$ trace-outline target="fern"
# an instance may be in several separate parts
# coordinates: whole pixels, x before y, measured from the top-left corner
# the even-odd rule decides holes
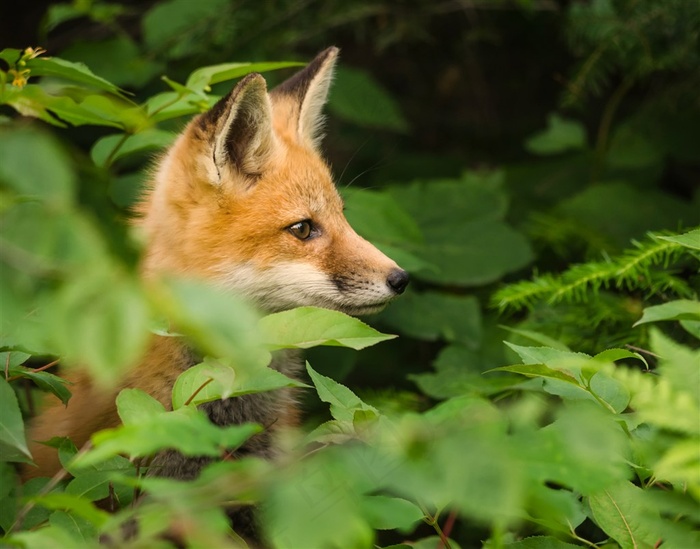
[[[668,272],[670,266],[685,257],[695,258],[681,243],[661,239],[659,235],[650,233],[646,242],[634,242],[634,248],[628,249],[616,258],[574,265],[558,276],[547,275],[537,276],[530,280],[509,285],[496,292],[491,303],[502,311],[530,309],[537,303],[542,302],[552,305],[560,303],[580,303],[598,294],[601,289],[613,289],[623,291],[641,291],[648,297],[670,292],[679,297],[693,298],[697,293],[683,280]]]

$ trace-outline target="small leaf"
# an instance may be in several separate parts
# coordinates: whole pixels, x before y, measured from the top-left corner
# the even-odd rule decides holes
[[[554,113],[549,115],[547,129],[534,135],[527,140],[525,144],[525,148],[532,153],[542,155],[548,155],[561,153],[570,150],[576,150],[583,149],[586,144],[586,136],[584,126],[579,122],[570,120],[563,118]]]
[[[691,300],[678,300],[645,308],[641,319],[637,321],[634,326],[652,322],[674,320],[681,320],[700,321],[700,302]]]
[[[624,549],[637,549],[641,547],[654,547],[660,539],[659,533],[655,526],[658,519],[651,510],[644,505],[644,491],[626,481],[590,496],[588,500],[595,522]]]
[[[547,536],[532,536],[516,542],[508,543],[504,545],[504,549],[580,549],[580,546],[567,543],[553,537]]]
[[[409,128],[408,123],[402,114],[396,102],[369,74],[361,70],[342,67],[337,70],[334,86],[331,91],[328,106],[329,110],[338,116],[348,121],[362,126],[404,132]]]
[[[24,425],[18,402],[15,393],[9,384],[4,378],[0,377],[0,461],[9,462],[30,462],[31,456],[27,446],[24,430]]]
[[[516,373],[530,377],[538,377],[555,379],[576,385],[580,387],[580,384],[577,378],[572,374],[562,370],[553,369],[543,364],[522,364],[495,368],[487,372],[501,371],[505,372]]]
[[[581,363],[582,360],[590,359],[589,355],[577,352],[566,351],[549,347],[526,347],[513,344],[508,342],[503,342],[509,347],[518,354],[525,364],[538,364]]]
[[[680,235],[672,235],[665,236],[661,235],[657,235],[656,238],[676,243],[688,248],[696,250],[700,250],[700,227]]]
[[[124,425],[138,424],[148,419],[166,412],[164,407],[160,402],[143,391],[135,388],[128,388],[122,390],[117,396],[116,403],[119,416]]]
[[[55,511],[49,518],[49,522],[51,526],[59,528],[72,536],[77,542],[92,543],[97,535],[97,530],[94,524],[90,521],[76,514],[63,511]]]
[[[154,151],[163,149],[171,144],[176,135],[172,132],[156,129],[148,129],[133,135],[117,134],[103,137],[94,144],[91,150],[91,156],[96,165],[101,166],[106,166],[109,159],[110,164],[128,155],[146,151]]]
[[[262,62],[258,63],[228,63],[204,67],[198,69],[191,73],[186,82],[185,87],[196,93],[206,91],[208,91],[209,86],[222,82],[239,78],[253,72],[261,73],[290,67],[303,66],[303,62]]]
[[[191,399],[190,405],[195,405],[215,400],[241,396],[247,394],[264,392],[286,387],[306,387],[308,386],[268,367],[269,357],[257,365],[247,364],[237,364],[230,360],[219,359],[217,360],[206,357],[203,363],[190,368],[178,377],[173,390],[173,408],[178,409]]]
[[[97,508],[88,500],[73,494],[61,493],[54,492],[45,495],[41,495],[31,498],[35,503],[49,509],[57,509],[69,511],[82,518],[97,527],[106,523],[109,517],[108,513]]]
[[[32,76],[47,76],[65,79],[85,86],[94,88],[118,95],[122,95],[122,92],[112,83],[92,73],[88,67],[82,63],[71,62],[57,57],[38,57],[27,61],[27,68],[31,70]]]
[[[385,530],[395,529],[404,530],[409,530],[417,523],[423,519],[424,514],[416,504],[401,498],[378,495],[373,496],[364,496],[361,501],[362,509],[369,523],[374,529]]]
[[[271,349],[294,348],[306,349],[315,346],[324,345],[348,347],[359,350],[396,337],[395,335],[382,334],[359,320],[340,312],[314,307],[301,307],[294,309],[269,315],[260,320],[259,325],[264,341]]]
[[[623,412],[627,407],[630,401],[630,393],[623,383],[599,371],[592,376],[589,383],[589,387],[592,393],[605,402],[610,408],[614,412],[618,414]]]
[[[373,407],[365,403],[350,390],[345,386],[329,378],[318,373],[307,363],[306,368],[317,390],[320,399],[325,402],[331,404],[331,414],[335,420],[353,422],[356,410],[365,411],[379,415],[378,411]]]

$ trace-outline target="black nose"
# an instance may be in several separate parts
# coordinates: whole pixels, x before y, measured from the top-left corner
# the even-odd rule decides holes
[[[409,276],[407,272],[403,270],[399,269],[394,269],[389,275],[387,279],[387,284],[398,294],[403,293],[407,286],[409,282]]]

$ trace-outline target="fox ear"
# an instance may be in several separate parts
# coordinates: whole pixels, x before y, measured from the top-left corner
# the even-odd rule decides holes
[[[321,131],[324,119],[322,109],[326,102],[339,50],[337,47],[329,47],[316,56],[306,67],[275,88],[271,93],[275,96],[281,96],[292,100],[294,104],[291,123],[301,141],[315,149],[322,136]]]
[[[230,93],[223,98],[201,117],[199,124],[212,143],[212,158],[216,171],[215,183],[222,183],[222,172],[232,168],[246,175],[257,175],[261,173],[273,153],[274,141],[272,126],[272,108],[265,81],[261,74],[251,73],[242,79]]]

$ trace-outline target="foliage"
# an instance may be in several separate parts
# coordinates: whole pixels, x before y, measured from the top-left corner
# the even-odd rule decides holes
[[[554,8],[559,38],[571,45],[561,104],[547,102],[530,125],[515,117],[519,152],[476,163],[460,143],[450,142],[449,80],[463,55],[446,47],[453,23],[451,3],[304,2],[162,1],[140,5],[83,0],[50,6],[42,23],[46,38],[73,28],[93,29],[57,52],[13,44],[0,52],[0,299],[3,307],[0,328],[0,527],[8,546],[27,547],[173,547],[172,535],[187,547],[238,547],[244,543],[230,527],[223,508],[255,505],[264,534],[272,547],[471,547],[533,549],[582,547],[691,547],[700,545],[700,394],[698,234],[700,195],[690,182],[697,174],[700,111],[696,105],[699,7],[692,2],[597,0],[561,8],[546,2],[475,3],[459,42],[470,54],[507,38],[513,24],[493,14],[517,15],[520,26],[538,29]],[[352,226],[412,273],[408,293],[368,324],[331,311],[306,307],[263,317],[239,299],[193,279],[142,282],[138,275],[139,239],[124,220],[142,189],[150,156],[170,145],[184,120],[205,110],[247,72],[264,72],[272,82],[313,48],[339,39],[359,51],[400,51],[423,71],[409,83],[395,67],[361,56],[340,68],[329,106],[332,154],[354,161],[338,177]],[[54,478],[19,482],[13,465],[30,461],[24,421],[34,414],[40,392],[67,403],[71,386],[49,369],[83,367],[101,384],[110,385],[140,356],[152,335],[190,338],[204,354],[201,363],[182,374],[173,388],[171,410],[141,390],[124,389],[116,399],[122,425],[93,435],[90,447],[76,448],[69,439],[52,439],[65,469]],[[274,465],[256,457],[229,460],[235,449],[267,427],[248,424],[218,428],[196,407],[202,403],[295,386],[307,393],[308,424],[284,442],[289,452]],[[150,457],[165,449],[214,459],[193,482],[147,476]],[[293,380],[268,367],[271,351],[308,348],[307,379]],[[451,67],[404,52],[438,41]],[[431,119],[440,123],[437,152],[429,156]],[[504,87],[519,90],[525,85],[519,74],[502,76]],[[389,148],[396,148],[399,168],[381,165]],[[411,97],[424,88],[431,97],[414,108]]]

